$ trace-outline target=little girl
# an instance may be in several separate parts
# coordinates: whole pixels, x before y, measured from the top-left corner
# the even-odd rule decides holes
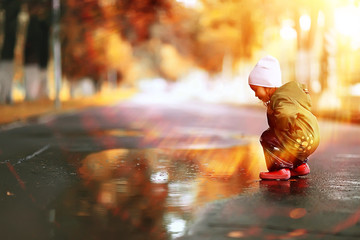
[[[310,169],[307,163],[309,156],[315,151],[319,144],[319,129],[317,119],[311,112],[311,99],[305,86],[295,81],[292,81],[282,85],[280,65],[276,58],[271,56],[267,56],[259,60],[251,72],[248,79],[251,89],[255,92],[255,96],[259,98],[267,107],[267,118],[269,127],[261,136],[260,141],[263,148],[268,172],[260,172],[260,178],[266,180],[274,180],[272,179],[286,180],[294,176],[300,176],[310,174]]]

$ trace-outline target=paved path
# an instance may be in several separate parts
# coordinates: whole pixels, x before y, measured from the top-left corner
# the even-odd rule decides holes
[[[2,181],[0,187],[0,227],[4,239],[92,239],[150,239],[229,239],[233,238],[252,239],[358,239],[360,235],[359,229],[360,209],[360,169],[359,126],[320,121],[322,135],[320,147],[310,160],[311,172],[310,176],[283,181],[258,181],[258,172],[265,169],[261,148],[257,139],[266,126],[265,113],[260,109],[246,107],[170,101],[162,103],[138,97],[127,102],[58,115],[48,115],[28,122],[24,125],[10,125],[2,130],[0,136],[0,172]]]

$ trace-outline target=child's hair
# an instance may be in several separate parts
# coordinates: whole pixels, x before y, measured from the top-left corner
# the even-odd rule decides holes
[[[249,85],[252,85],[264,87],[279,87],[282,85],[281,76],[280,64],[276,58],[269,55],[260,59],[251,72],[249,76],[248,81]]]

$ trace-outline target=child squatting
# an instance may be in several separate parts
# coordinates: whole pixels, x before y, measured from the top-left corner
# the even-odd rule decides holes
[[[310,168],[307,162],[310,155],[315,151],[319,144],[320,139],[318,121],[311,111],[311,99],[305,85],[301,84],[296,81],[292,81],[282,84],[280,65],[277,59],[271,56],[265,56],[259,60],[249,75],[248,82],[251,89],[255,92],[255,96],[259,98],[267,107],[267,119],[269,128],[263,132],[260,138],[260,142],[263,148],[267,168],[269,172],[260,172],[260,178],[264,180],[286,180],[292,177],[306,175],[310,173]]]

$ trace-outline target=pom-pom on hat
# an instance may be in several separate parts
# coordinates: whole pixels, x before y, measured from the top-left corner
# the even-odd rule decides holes
[[[266,87],[278,87],[282,86],[280,65],[277,59],[273,57],[268,55],[260,59],[251,72],[249,76],[248,81],[249,85],[252,85]]]

